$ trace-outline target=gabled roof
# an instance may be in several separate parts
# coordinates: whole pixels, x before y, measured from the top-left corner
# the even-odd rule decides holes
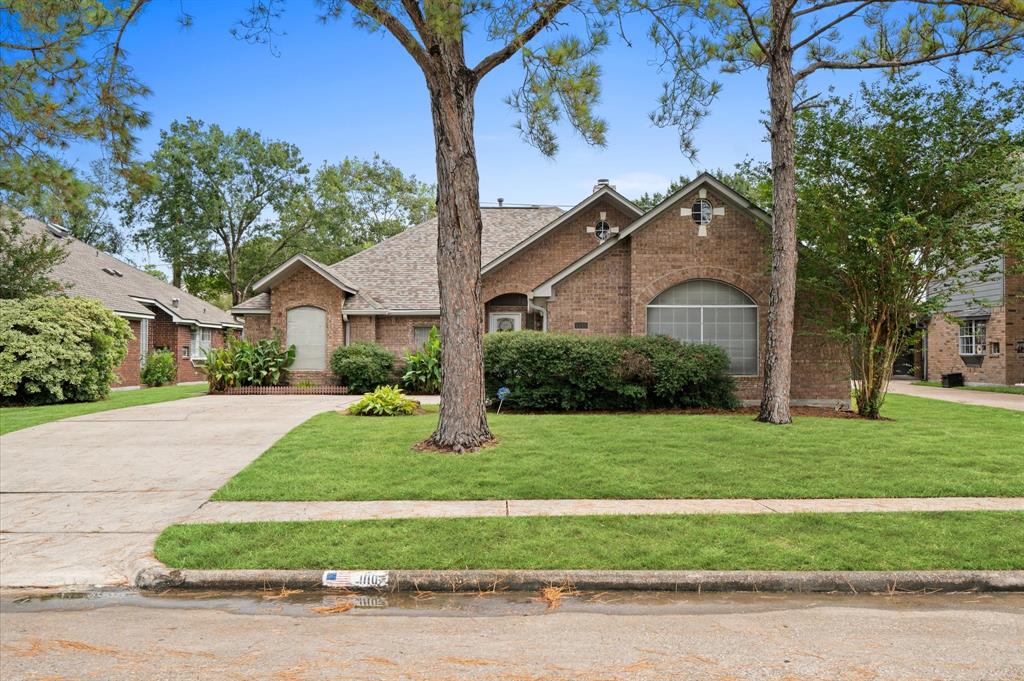
[[[339,274],[330,270],[327,266],[303,254],[297,254],[286,261],[267,275],[255,283],[253,290],[259,294],[267,289],[272,289],[274,285],[290,276],[299,268],[306,267],[318,274],[343,291],[350,294],[354,294],[360,289]]]
[[[358,285],[358,295],[345,303],[346,312],[369,314],[436,314],[440,307],[437,264],[437,218],[431,218],[331,266],[330,271]],[[531,207],[482,207],[482,263],[484,267],[510,249],[560,216],[564,211],[558,207],[535,206]],[[373,301],[369,303],[359,299],[368,297]]]
[[[262,292],[246,300],[231,308],[230,312],[233,314],[257,314],[264,313],[269,314],[271,310],[271,294],[268,292]]]
[[[679,199],[702,187],[707,186],[754,219],[771,225],[771,216],[757,206],[752,202],[707,172],[702,172],[696,178],[680,189],[667,197],[656,206],[623,229],[616,237],[610,238],[598,247],[589,252],[534,289],[532,293],[534,297],[546,298],[551,296],[553,286],[565,279],[612,248],[616,244],[648,224],[661,215]]]
[[[172,285],[148,274],[123,261],[69,235],[59,227],[51,227],[36,219],[24,218],[23,233],[30,235],[45,235],[59,242],[67,252],[67,257],[51,271],[50,277],[66,287],[64,292],[70,295],[95,299],[123,317],[154,319],[153,307],[166,311],[176,323],[216,327],[241,328],[240,324],[227,312]]]
[[[537,241],[603,198],[608,198],[618,204],[626,214],[636,218],[642,215],[643,211],[608,184],[602,184],[591,195],[518,243],[499,255],[482,267],[481,273],[485,274],[501,265]]]

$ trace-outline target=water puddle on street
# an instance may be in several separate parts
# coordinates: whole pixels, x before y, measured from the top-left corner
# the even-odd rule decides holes
[[[81,611],[112,607],[137,607],[159,609],[208,609],[243,615],[274,615],[299,617],[399,615],[404,616],[498,617],[542,615],[555,612],[580,612],[646,616],[686,614],[720,614],[829,607],[876,608],[915,610],[986,610],[1017,613],[1024,612],[1024,593],[952,593],[834,594],[629,592],[579,592],[554,586],[539,592],[517,591],[474,593],[390,593],[284,589],[279,587],[255,592],[204,592],[174,591],[151,593],[128,590],[72,591],[6,591],[0,594],[0,611],[9,612]]]

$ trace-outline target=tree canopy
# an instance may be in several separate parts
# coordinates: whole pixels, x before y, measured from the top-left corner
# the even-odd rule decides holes
[[[929,315],[939,314],[949,297],[973,279],[994,273],[1006,248],[1024,248],[1024,133],[1024,89],[1021,84],[979,83],[954,71],[931,89],[910,76],[862,88],[859,94],[801,114],[797,122],[797,183],[801,209],[798,229],[801,251],[799,286],[807,292],[807,314],[818,320],[847,350],[855,386],[857,408],[862,415],[877,418],[896,357],[914,336],[914,325]]]

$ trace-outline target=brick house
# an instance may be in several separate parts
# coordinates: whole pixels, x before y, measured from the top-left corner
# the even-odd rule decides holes
[[[742,400],[759,401],[763,379],[762,345],[766,334],[770,262],[770,217],[710,174],[705,173],[649,211],[644,212],[602,180],[590,196],[568,210],[544,206],[482,208],[482,295],[486,332],[526,329],[577,334],[666,334],[684,341],[715,343],[729,353]],[[437,224],[433,218],[329,267],[300,254],[255,284],[256,295],[230,310],[245,320],[245,335],[253,339],[278,334],[297,347],[295,378],[330,381],[329,356],[337,346],[363,340],[377,343],[399,355],[420,345],[439,316],[436,252]],[[830,405],[849,402],[848,371],[838,350],[799,319],[794,340],[792,397],[795,403]]]
[[[978,276],[961,291],[951,295],[941,315],[935,315],[928,321],[922,345],[923,373],[928,380],[939,381],[944,373],[962,373],[967,384],[992,385],[1024,384],[1024,274],[1020,270],[1020,264],[1008,253],[994,262],[981,264],[973,269],[980,271],[994,265],[994,272],[989,276]]]
[[[64,293],[97,300],[130,323],[133,336],[125,359],[118,368],[119,387],[140,386],[140,373],[149,354],[156,349],[171,349],[176,357],[178,382],[204,381],[206,376],[198,368],[204,358],[204,348],[223,346],[225,330],[239,329],[243,326],[228,313],[212,304],[193,296],[71,236],[63,228],[27,218],[22,229],[26,235],[45,234],[60,242],[67,254],[66,259],[51,271],[50,277],[62,285]]]

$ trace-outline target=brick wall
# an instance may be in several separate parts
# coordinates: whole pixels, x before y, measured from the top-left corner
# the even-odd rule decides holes
[[[132,337],[127,346],[127,353],[124,360],[116,370],[117,378],[116,387],[138,386],[140,382],[140,360],[142,352],[140,345],[140,330],[141,324],[140,320],[132,319],[128,321],[131,329]]]
[[[273,337],[273,331],[271,325],[271,316],[268,314],[250,314],[244,316],[244,327],[242,337],[246,340],[251,341],[264,339]]]
[[[1004,384],[1008,382],[1007,361],[1008,356],[1012,356],[1011,367],[1018,362],[1012,343],[1007,344],[1006,321],[1006,306],[1001,306],[992,309],[986,328],[986,350],[979,367],[967,365],[959,353],[959,341],[960,325],[956,322],[938,314],[930,320],[927,331],[928,357],[927,362],[928,380],[940,381],[943,373],[963,373],[966,381],[971,383]],[[1000,346],[1000,356],[990,355],[991,342],[998,342]]]
[[[1005,258],[1004,298],[1005,310],[1005,349],[1006,375],[1005,380],[1007,384],[1024,384],[1024,261],[1009,254]]]
[[[548,302],[548,332],[569,332],[585,334],[630,334],[630,255],[628,243],[618,243],[605,254],[557,286],[556,296]],[[587,329],[576,329],[578,325],[586,325]]]
[[[438,317],[415,316],[383,316],[376,318],[375,338],[374,342],[395,353],[397,358],[401,358],[407,351],[419,349],[413,339],[413,327],[421,326],[425,327],[436,326],[440,327],[440,321]]]
[[[321,371],[290,372],[289,381],[293,383],[300,381],[309,380],[315,383],[331,383],[330,360],[331,354],[335,348],[343,344],[344,332],[342,313],[344,302],[344,293],[321,275],[306,267],[302,267],[289,277],[274,287],[271,299],[271,311],[269,323],[256,322],[257,325],[268,324],[270,335],[278,329],[283,343],[287,343],[287,315],[289,310],[307,305],[325,310],[326,328],[325,369]]]
[[[746,293],[759,307],[759,367],[757,375],[736,377],[740,399],[753,401],[760,398],[763,380],[763,346],[767,325],[770,258],[767,251],[770,237],[765,227],[709,191],[708,198],[714,206],[726,206],[725,215],[715,216],[708,226],[708,236],[698,237],[698,227],[690,216],[680,216],[680,207],[690,207],[699,197],[696,192],[677,201],[652,222],[555,287],[554,296],[549,302],[549,331],[575,331],[576,322],[587,322],[587,333],[630,333],[643,336],[647,331],[647,306],[659,293],[691,279],[711,279],[729,284]],[[819,336],[809,336],[811,329],[798,319],[794,340],[792,398],[800,402],[846,402],[849,397],[848,371],[838,347]]]
[[[606,199],[602,199],[540,239],[508,261],[482,277],[482,300],[487,301],[506,293],[526,293],[557,273],[597,246],[599,242],[594,235],[586,233],[586,228],[594,226],[600,217],[600,212],[606,212],[606,219],[611,227],[624,228],[633,220],[615,207],[614,203]]]

